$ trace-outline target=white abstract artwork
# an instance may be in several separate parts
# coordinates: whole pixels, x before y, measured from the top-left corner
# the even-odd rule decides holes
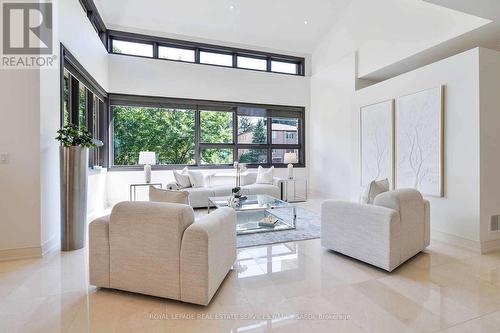
[[[370,181],[388,178],[392,189],[393,179],[393,106],[393,100],[383,102],[362,107],[360,111],[361,125],[361,185],[366,186]]]
[[[442,164],[443,153],[442,148],[443,126],[443,110],[442,106],[443,88],[437,87],[396,99],[396,110],[395,114],[396,134],[396,188],[414,188],[426,195],[443,196],[442,175]]]

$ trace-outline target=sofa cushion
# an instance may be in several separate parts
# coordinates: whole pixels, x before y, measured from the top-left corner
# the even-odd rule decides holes
[[[173,173],[175,179],[180,189],[184,188],[188,188],[192,186],[191,185],[190,179],[188,173],[188,167],[185,167],[184,169],[180,171],[174,170]]]
[[[189,170],[188,173],[191,184],[193,188],[196,188],[205,187],[205,178],[204,174],[200,171],[195,171]]]
[[[203,187],[199,188],[190,188],[185,190],[189,193],[189,201],[191,206],[196,208],[201,207],[207,207],[208,205],[208,198],[210,197],[214,197],[216,192],[212,189],[214,188],[206,187]]]
[[[149,190],[149,201],[154,202],[164,202],[184,204],[189,205],[189,193],[186,191],[177,191],[154,188],[156,187],[150,185]]]
[[[234,187],[234,185],[217,185],[219,186],[214,186],[210,188],[215,192],[215,196],[229,196],[232,194],[232,190]]]
[[[255,180],[256,185],[257,184],[271,184],[273,183],[273,179],[274,167],[268,168],[270,169],[265,169],[261,166],[258,167],[256,182]]]

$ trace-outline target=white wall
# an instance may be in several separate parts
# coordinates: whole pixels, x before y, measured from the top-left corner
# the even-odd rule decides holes
[[[0,183],[3,190],[0,196],[0,209],[2,213],[0,227],[0,258],[21,255],[39,255],[59,243],[60,221],[59,186],[59,161],[58,144],[54,139],[60,124],[59,83],[59,68],[36,70],[1,70],[0,83],[2,94],[0,101],[0,152],[10,152],[10,164],[0,166]],[[55,18],[56,40],[54,46],[58,55],[59,39],[68,48],[101,85],[107,88],[107,53],[86,16],[78,0],[55,1]]]
[[[40,165],[39,132],[39,119],[40,97],[38,92],[40,84],[40,73],[36,70],[0,70],[0,152],[9,153],[9,163],[5,165],[0,165],[0,257],[10,249],[17,248],[35,249],[30,253],[37,252],[40,245],[41,234],[39,217],[40,207],[40,175],[37,171]]]
[[[59,145],[54,139],[56,131],[60,128],[60,85],[59,68],[48,70],[41,70],[40,102],[40,137],[41,161],[40,168],[41,190],[40,196],[41,204],[41,237],[42,250],[45,251],[59,243],[60,228],[59,167]],[[56,13],[57,17],[57,40],[66,47],[101,86],[108,89],[108,55],[106,50],[97,35],[78,0],[57,1]],[[89,194],[104,190],[104,186],[93,187],[97,182],[93,182],[90,175],[89,184]],[[103,198],[104,191],[98,195]],[[59,43],[55,43],[55,47],[59,48]]]
[[[363,89],[356,92],[352,112],[352,143],[353,149],[352,162],[355,180],[354,184],[359,191],[360,177],[359,143],[359,107],[416,92],[441,85],[445,85],[445,111],[444,168],[445,198],[428,198],[431,202],[431,228],[452,235],[475,242],[480,242],[479,224],[480,214],[480,160],[479,151],[480,143],[479,104],[479,49],[476,48],[438,62]]]
[[[482,48],[480,48],[479,53],[480,65],[479,69],[480,89],[480,121],[481,131],[480,135],[481,147],[480,152],[481,156],[480,167],[480,188],[481,200],[480,204],[481,212],[481,228],[480,233],[483,251],[486,251],[494,247],[499,248],[500,232],[490,232],[490,223],[491,215],[500,215],[500,155],[499,151],[500,143],[500,96],[499,92],[500,82],[500,52]]]
[[[351,120],[350,113],[352,97],[355,87],[355,58],[354,54],[332,65],[322,68],[311,77],[311,107],[309,125],[310,131],[308,146],[310,158],[310,173],[311,192],[320,195],[333,198],[348,199],[350,195],[352,168],[350,158],[352,149],[351,144]]]
[[[305,77],[263,72],[252,71],[168,61],[118,55],[109,55],[109,92],[151,96],[157,96],[242,102],[300,106],[308,107],[309,103],[309,78]]]

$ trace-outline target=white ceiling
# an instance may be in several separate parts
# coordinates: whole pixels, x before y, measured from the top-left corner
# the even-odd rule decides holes
[[[96,5],[107,26],[112,29],[125,28],[129,30],[146,30],[177,37],[187,36],[193,38],[239,44],[243,44],[267,49],[289,51],[304,54],[310,54],[320,40],[324,36],[341,13],[349,4],[352,0],[182,0],[95,0]]]

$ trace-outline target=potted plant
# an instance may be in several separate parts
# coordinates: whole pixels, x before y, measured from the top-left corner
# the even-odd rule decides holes
[[[61,218],[61,250],[66,251],[76,250],[85,247],[87,219],[87,187],[88,155],[89,148],[101,147],[103,142],[93,139],[90,133],[84,129],[79,129],[76,125],[69,124],[58,130],[56,139],[61,143],[60,152]]]

